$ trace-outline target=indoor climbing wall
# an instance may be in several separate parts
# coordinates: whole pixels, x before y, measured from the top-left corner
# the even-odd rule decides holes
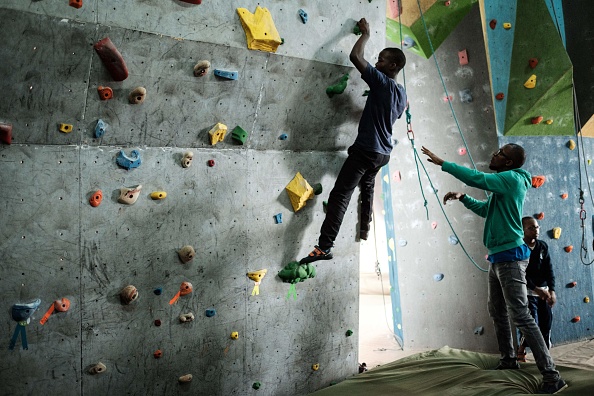
[[[479,8],[475,6],[443,43],[429,62],[409,51],[406,77],[415,146],[419,153],[418,173],[411,142],[406,136],[406,123],[397,123],[399,143],[391,160],[389,176],[395,231],[394,241],[388,243],[388,254],[395,258],[400,296],[401,322],[395,321],[395,327],[401,326],[405,348],[436,348],[446,346],[497,353],[496,341],[491,320],[487,312],[487,276],[473,264],[464,251],[483,269],[487,269],[486,252],[482,242],[483,220],[456,202],[443,206],[445,216],[440,207],[444,194],[449,191],[460,191],[485,200],[486,193],[466,186],[427,161],[420,151],[420,146],[426,146],[444,159],[486,171],[492,154],[500,146],[507,143],[518,143],[527,149],[528,159],[524,168],[535,176],[545,176],[546,181],[541,187],[529,189],[523,215],[543,215],[540,238],[549,244],[556,275],[557,304],[554,309],[552,343],[558,344],[591,338],[593,333],[591,311],[594,277],[590,263],[594,257],[592,249],[593,204],[588,184],[594,181],[590,169],[592,157],[592,139],[578,140],[567,130],[567,136],[504,136],[497,132],[489,79]],[[588,254],[583,263],[580,257],[582,242],[579,195],[580,187],[584,192],[584,215],[585,244]],[[562,232],[558,240],[553,237],[553,228],[560,228]],[[459,56],[465,50],[467,65]],[[472,101],[464,100],[466,93],[470,93]],[[423,165],[431,179],[426,176]]]
[[[372,61],[383,46],[386,3],[363,1],[300,2],[296,7],[279,0],[216,3],[212,1],[90,1],[60,2],[8,0],[2,3],[2,87],[5,94],[0,102],[0,158],[4,176],[0,179],[2,227],[0,292],[6,313],[0,324],[9,351],[0,364],[0,381],[19,395],[39,391],[76,395],[117,394],[306,394],[357,372],[358,276],[357,213],[354,195],[336,244],[334,261],[292,271],[289,264],[308,254],[317,240],[328,195],[355,135],[366,88],[347,57],[355,40],[354,21],[366,16],[374,32],[365,54]],[[256,6],[266,7],[283,42],[274,53],[249,50],[237,8],[257,12]],[[316,193],[286,192],[285,188],[299,172]],[[295,196],[306,204],[296,213],[291,201]],[[98,54],[107,51],[107,64]],[[111,44],[121,55],[126,72]]]

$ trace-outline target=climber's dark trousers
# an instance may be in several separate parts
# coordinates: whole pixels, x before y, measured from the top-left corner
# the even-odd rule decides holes
[[[321,233],[318,244],[321,249],[327,249],[331,247],[338,234],[344,216],[355,188],[360,184],[361,190],[361,230],[368,230],[371,219],[375,177],[380,169],[389,162],[390,156],[373,152],[367,152],[351,146],[348,150],[348,156],[342,167],[329,197],[326,216],[321,228]]]

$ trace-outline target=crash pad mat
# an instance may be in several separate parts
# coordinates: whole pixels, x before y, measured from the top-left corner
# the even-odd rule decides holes
[[[499,355],[473,352],[446,347],[417,354],[383,365],[361,374],[356,375],[341,382],[313,393],[317,396],[341,396],[410,395],[501,396],[537,394],[542,382],[542,377],[535,363],[521,363],[521,370],[492,370],[499,362]],[[569,387],[558,393],[562,395],[594,395],[594,372],[590,370],[567,367],[558,364],[557,368]]]

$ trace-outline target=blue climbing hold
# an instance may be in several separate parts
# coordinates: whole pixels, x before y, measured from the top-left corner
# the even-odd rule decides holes
[[[303,23],[306,24],[308,20],[308,14],[303,9],[299,9],[298,13]]]
[[[208,317],[212,317],[216,315],[216,310],[213,308],[209,308],[211,309],[206,309],[205,314]]]
[[[442,273],[438,273],[433,275],[433,278],[435,282],[438,282],[444,279],[444,274]]]
[[[450,235],[448,239],[450,244],[453,245],[455,245],[459,243],[459,242],[458,238],[454,235]]]
[[[284,133],[280,135],[279,138],[281,140],[286,140],[288,137],[288,135]]]
[[[474,100],[473,99],[472,93],[470,89],[459,90],[460,101],[463,103],[470,103]]]
[[[402,47],[406,49],[413,47],[416,45],[415,41],[410,37],[405,37],[402,41]]]
[[[132,150],[131,157],[127,156],[123,150],[120,151],[116,159],[118,165],[129,170],[132,168],[136,168],[140,166],[141,162],[140,152],[137,150]]]
[[[161,295],[162,293],[162,288],[160,287],[154,289],[154,294],[157,295]]]
[[[37,299],[32,302],[25,304],[14,304],[12,307],[12,312],[11,312],[13,320],[20,322],[28,320],[33,314],[41,304],[41,299]]]
[[[275,215],[274,216],[276,224],[278,224],[282,223],[282,213],[279,213]]]
[[[101,119],[100,118],[97,122],[95,129],[95,138],[101,138],[104,134],[107,127],[107,124]]]
[[[237,80],[238,78],[238,72],[236,71],[229,71],[217,69],[214,70],[214,75],[219,77],[224,78],[231,80]]]

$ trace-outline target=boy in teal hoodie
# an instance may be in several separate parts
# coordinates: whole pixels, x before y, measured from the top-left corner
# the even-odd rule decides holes
[[[510,143],[505,145],[492,155],[489,168],[497,173],[491,174],[469,169],[443,160],[423,146],[421,151],[429,157],[428,161],[440,166],[443,170],[469,186],[485,190],[490,192],[487,201],[480,201],[461,192],[447,192],[444,197],[444,205],[450,200],[460,200],[464,206],[485,219],[483,242],[488,250],[488,259],[490,263],[488,275],[488,310],[494,324],[501,357],[500,362],[496,369],[519,369],[509,317],[522,333],[531,349],[538,367],[543,377],[543,385],[541,391],[548,394],[554,394],[568,387],[557,371],[541,333],[529,310],[525,277],[530,251],[523,239],[522,214],[525,195],[531,184],[531,175],[521,168],[526,158],[524,150],[520,145]]]

